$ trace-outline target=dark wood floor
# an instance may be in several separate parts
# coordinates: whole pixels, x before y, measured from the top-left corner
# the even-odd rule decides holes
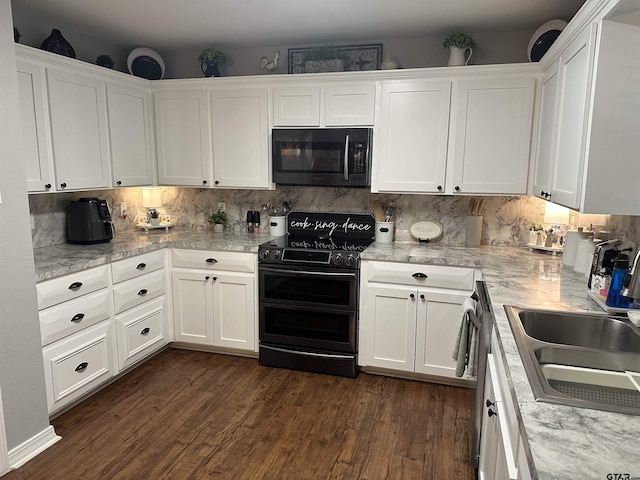
[[[114,479],[274,479],[308,480],[325,479],[365,480],[384,479],[472,480],[475,474],[468,461],[472,390],[365,374],[353,379],[263,367],[253,359],[173,349],[168,349],[52,422],[62,440],[19,469],[7,474],[2,480],[29,479],[63,480]]]

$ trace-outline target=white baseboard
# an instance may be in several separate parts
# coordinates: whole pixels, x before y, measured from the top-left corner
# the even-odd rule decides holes
[[[56,434],[52,425],[49,425],[46,429],[14,448],[8,452],[10,470],[18,468],[60,440],[62,438]]]

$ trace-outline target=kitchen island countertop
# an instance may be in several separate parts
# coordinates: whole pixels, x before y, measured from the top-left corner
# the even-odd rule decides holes
[[[523,426],[537,476],[540,480],[589,479],[608,479],[608,474],[629,473],[629,478],[640,477],[640,451],[637,440],[640,430],[640,417],[538,402],[534,398],[503,307],[506,303],[522,307],[599,312],[603,311],[586,295],[586,277],[563,265],[560,256],[555,257],[545,252],[531,252],[526,248],[485,246],[470,248],[441,245],[437,243],[395,242],[391,244],[374,243],[360,255],[363,260],[388,261],[481,268],[483,277],[487,284],[496,318],[497,329],[503,348],[503,354],[514,399],[519,408],[519,420]],[[256,253],[259,245],[274,237],[267,234],[231,233],[215,234],[209,230],[175,230],[159,233],[124,232],[109,243],[87,246],[63,244],[34,250],[37,282],[166,247],[179,248],[234,251]]]

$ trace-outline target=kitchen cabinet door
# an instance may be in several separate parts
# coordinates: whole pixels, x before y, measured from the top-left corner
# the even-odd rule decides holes
[[[448,159],[453,163],[452,192],[466,194],[488,193],[495,194],[525,194],[527,189],[527,177],[528,173],[535,86],[535,78],[512,78],[514,79],[462,80],[457,81],[457,96],[452,109],[455,113],[455,120],[453,124],[453,147]]]
[[[274,87],[273,92],[273,103],[274,107],[273,116],[273,125],[277,127],[289,127],[320,126],[320,86],[299,86],[297,87]]]
[[[77,73],[53,69],[47,69],[47,82],[48,86],[54,161],[57,190],[100,188],[111,186],[108,141],[108,124],[105,82]]]
[[[237,274],[224,272],[214,274],[212,278],[213,293],[214,346],[226,347],[250,351],[257,351],[256,332],[257,326],[255,274]]]
[[[377,187],[371,190],[382,192],[432,193],[444,192],[449,126],[451,87],[451,81],[422,81],[409,83],[383,83],[380,123],[375,133],[378,142],[377,155],[374,155],[374,172],[377,172]]]
[[[146,89],[108,83],[107,88],[107,99],[108,103],[110,143],[114,186],[127,186],[150,185],[154,183],[153,167],[154,159],[152,138],[150,93]]]
[[[39,65],[17,60],[18,84],[23,138],[24,142],[24,155],[27,173],[27,187],[29,192],[39,192],[50,191],[54,188],[53,165],[48,116],[48,109],[46,103],[44,80],[44,69]]]
[[[328,127],[339,126],[372,126],[374,122],[375,102],[376,88],[375,84],[354,84],[352,85],[329,85],[325,87],[325,124]]]
[[[270,150],[268,116],[268,88],[256,88],[254,89],[233,89],[215,90],[211,92],[212,111],[213,139],[214,183],[218,187],[241,188],[269,188],[271,171],[269,149]]]
[[[212,180],[212,160],[210,119],[207,90],[193,90],[179,91],[160,91],[155,93],[154,97],[155,109],[158,177],[160,185],[209,186]]]
[[[420,373],[455,378],[456,362],[451,357],[461,320],[462,312],[462,302],[469,296],[471,292],[467,294],[447,292],[448,293],[418,289],[417,310],[416,343],[416,354],[415,371]]]
[[[366,365],[404,371],[413,372],[415,364],[416,316],[416,289],[367,286],[366,291],[366,323]]]
[[[206,271],[174,269],[172,275],[173,299],[174,334],[175,341],[213,346],[214,342],[212,273]]]
[[[544,73],[541,83],[541,99],[539,120],[538,139],[536,158],[533,181],[533,190],[532,194],[543,199],[550,199],[551,195],[551,178],[554,159],[555,134],[556,100],[557,100],[559,81],[559,62],[554,62]]]

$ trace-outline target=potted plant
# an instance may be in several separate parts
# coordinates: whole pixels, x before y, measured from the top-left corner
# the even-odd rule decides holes
[[[198,58],[201,64],[201,69],[205,77],[217,77],[221,76],[218,68],[218,64],[225,63],[225,56],[223,53],[212,46],[213,47],[206,48],[201,51]]]
[[[472,50],[475,45],[475,42],[472,36],[463,32],[455,32],[448,35],[443,41],[443,46],[449,48],[450,52],[449,60],[447,66],[456,66],[467,65],[468,62],[472,54]],[[468,49],[470,54],[465,59],[465,54]]]
[[[529,241],[530,244],[538,245],[542,245],[543,229],[543,225],[538,222],[532,222],[529,227],[530,236]]]
[[[214,232],[222,232],[224,229],[224,225],[228,224],[228,216],[226,212],[219,210],[216,212],[211,214],[208,219],[208,222],[214,225]]]
[[[104,54],[100,55],[96,58],[96,65],[111,69],[115,68],[114,67],[114,62],[112,58],[108,55]]]
[[[305,52],[302,59],[305,63],[305,72],[310,73],[331,72],[344,71],[344,63],[348,58],[347,52],[342,51],[335,47],[327,45],[319,46]]]

